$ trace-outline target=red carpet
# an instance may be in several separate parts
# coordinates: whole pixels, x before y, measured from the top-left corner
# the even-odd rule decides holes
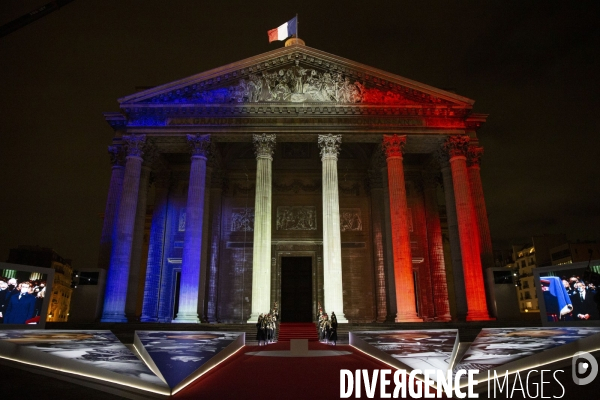
[[[340,399],[340,369],[367,369],[371,375],[374,369],[385,368],[390,370],[390,367],[347,345],[332,346],[309,341],[309,350],[335,350],[352,352],[348,355],[321,357],[270,357],[246,355],[247,352],[278,350],[289,350],[289,342],[280,342],[266,346],[246,346],[232,357],[175,395],[175,400],[192,399],[284,399]],[[379,385],[378,385],[375,398],[379,398]],[[362,398],[366,397],[363,389]],[[388,386],[388,393],[392,392]]]
[[[281,323],[279,327],[279,331],[278,342],[288,342],[292,339],[307,339],[310,341],[318,341],[318,337],[315,323]]]

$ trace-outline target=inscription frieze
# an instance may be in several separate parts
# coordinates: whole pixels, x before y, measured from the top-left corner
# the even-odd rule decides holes
[[[281,206],[277,208],[277,230],[317,230],[317,220],[316,207],[312,206]]]
[[[172,126],[177,125],[202,125],[213,126],[217,125],[240,126],[281,125],[296,125],[305,126],[309,125],[330,126],[344,125],[355,126],[375,126],[386,127],[409,126],[427,126],[423,118],[396,118],[392,117],[370,118],[321,117],[307,118],[283,117],[240,117],[236,118],[222,117],[175,117],[166,119],[166,125]],[[448,122],[441,126],[448,126]]]

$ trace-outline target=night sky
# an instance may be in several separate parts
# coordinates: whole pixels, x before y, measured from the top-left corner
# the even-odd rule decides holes
[[[493,243],[520,243],[539,233],[565,233],[569,240],[600,239],[599,113],[600,107],[600,2],[493,1],[388,1],[340,2],[298,1],[292,2],[208,1],[77,0],[58,11],[0,39],[0,188],[0,261],[7,260],[9,249],[24,243],[52,248],[72,261],[75,268],[95,267],[111,169],[107,151],[113,132],[101,114],[118,110],[117,99],[135,92],[136,88],[160,85],[284,46],[282,42],[268,43],[267,32],[299,14],[299,35],[309,46],[439,88],[450,89],[475,101],[474,112],[491,114],[478,135],[485,150],[481,170]],[[5,24],[49,1],[7,0],[0,2],[0,24]]]

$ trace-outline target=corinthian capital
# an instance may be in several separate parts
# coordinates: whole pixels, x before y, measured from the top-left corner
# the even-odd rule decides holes
[[[333,158],[337,160],[337,158],[341,144],[342,138],[341,134],[336,135],[330,134],[325,135],[318,135],[318,144],[321,149],[321,155],[322,159],[327,158]]]
[[[480,167],[481,165],[481,157],[483,154],[483,147],[477,146],[469,146],[468,150],[467,159],[467,165],[470,166],[475,166]]]
[[[132,134],[132,135],[123,136],[123,140],[125,141],[127,148],[127,156],[142,157],[144,153],[144,148],[146,141],[146,135],[136,135]]]
[[[394,157],[401,157],[404,152],[404,147],[406,143],[406,135],[401,136],[395,135],[383,135],[382,147],[387,159]]]
[[[110,156],[111,164],[114,166],[123,166],[125,157],[124,150],[122,146],[118,145],[111,145],[109,146],[108,147],[108,152]]]
[[[209,134],[204,135],[196,134],[188,134],[187,137],[188,143],[190,147],[193,158],[195,156],[199,156],[207,158],[209,149],[210,147],[211,139]]]
[[[448,153],[450,159],[455,157],[462,156],[466,157],[467,155],[470,140],[468,136],[463,136],[455,135],[453,136],[449,136],[443,145],[443,149]]]
[[[254,150],[257,158],[267,158],[271,159],[274,151],[276,140],[276,134],[270,134],[268,135],[264,133],[262,135],[254,134],[253,137]]]

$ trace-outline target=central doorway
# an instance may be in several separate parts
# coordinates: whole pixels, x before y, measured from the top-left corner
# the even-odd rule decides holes
[[[312,257],[281,257],[281,322],[312,322]]]

